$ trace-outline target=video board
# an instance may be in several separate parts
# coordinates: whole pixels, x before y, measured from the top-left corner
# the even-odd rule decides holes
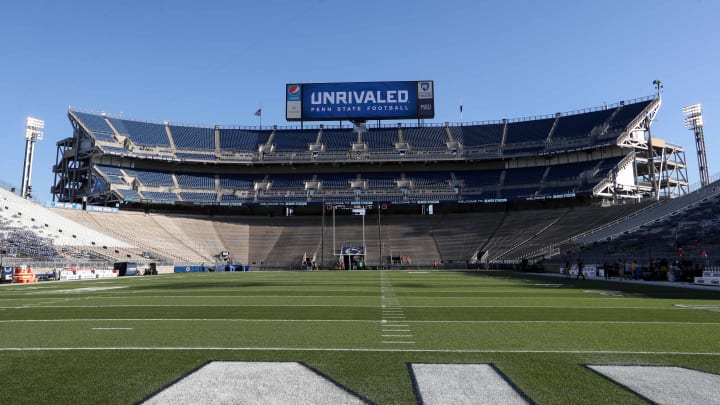
[[[291,121],[326,121],[349,120],[353,121],[395,119],[419,119],[434,118],[434,84],[432,80],[422,81],[363,82],[327,83],[295,83],[286,85],[286,120]]]

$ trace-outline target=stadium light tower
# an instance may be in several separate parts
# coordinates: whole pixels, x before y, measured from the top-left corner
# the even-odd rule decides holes
[[[684,123],[685,127],[693,131],[695,136],[697,154],[698,156],[698,163],[701,181],[701,186],[706,186],[710,183],[709,178],[705,144],[704,139],[703,126],[702,109],[701,104],[696,104],[684,107],[682,111],[685,116]]]
[[[21,192],[21,197],[26,198],[31,198],[31,180],[32,166],[35,144],[38,141],[43,139],[43,135],[44,121],[33,117],[28,117],[26,121],[26,127],[25,138],[26,142],[25,151],[25,156],[23,170]]]

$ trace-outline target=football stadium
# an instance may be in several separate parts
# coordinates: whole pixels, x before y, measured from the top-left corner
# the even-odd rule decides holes
[[[293,83],[285,84],[286,124],[255,126],[182,124],[188,117],[157,121],[71,107],[67,111],[70,135],[56,142],[51,203],[32,201],[25,179],[20,190],[4,183],[0,189],[3,284],[0,288],[1,403],[374,403],[380,404],[537,403],[718,403],[720,393],[720,270],[715,254],[720,250],[720,182],[705,170],[698,185],[689,184],[685,148],[653,135],[652,126],[663,104],[662,85],[655,80],[655,94],[566,112],[482,122],[435,122],[434,80],[385,82]],[[699,160],[704,154],[701,111],[688,109],[686,117],[695,134]],[[28,120],[28,152],[43,125]]]

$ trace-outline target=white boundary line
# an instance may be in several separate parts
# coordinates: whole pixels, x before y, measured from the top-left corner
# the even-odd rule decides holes
[[[720,325],[720,322],[691,322],[669,321],[586,321],[579,320],[575,321],[547,320],[534,321],[510,320],[495,320],[459,321],[437,320],[420,320],[394,319],[384,322],[378,320],[310,319],[263,319],[199,318],[88,318],[86,319],[42,319],[0,320],[0,324],[5,323],[26,323],[79,322],[163,322],[284,322],[332,323],[334,322],[343,323],[377,323],[389,326],[401,326],[406,327],[410,325],[398,325],[397,322],[420,324],[451,324],[455,323],[460,324],[622,324],[635,325],[639,324],[646,325]]]
[[[7,347],[0,347],[0,352],[5,351],[154,351],[181,351],[185,350],[192,351],[290,351],[313,352],[415,352],[438,353],[475,353],[526,354],[610,354],[633,355],[689,355],[720,356],[720,352],[708,352],[646,351],[622,351],[600,350],[510,350],[436,349],[394,349],[372,348],[303,348],[281,347],[147,347],[129,346],[127,347]],[[413,342],[389,342],[393,343],[415,343]]]
[[[92,308],[135,307],[338,307],[361,308],[378,308],[378,305],[348,305],[326,304],[121,304],[99,305],[52,305],[52,302],[46,305],[31,303],[13,306],[0,306],[0,308],[12,309],[25,308]],[[435,305],[429,306],[421,305],[417,306],[411,305],[405,305],[401,309],[412,308],[441,308],[445,309],[450,308],[475,308],[498,309],[526,308],[537,309],[600,309],[604,310],[608,309],[629,310],[675,310],[679,311],[697,309],[716,309],[710,307],[706,308],[700,307],[682,307],[678,306],[670,307],[647,307],[607,306],[576,306],[572,305],[564,306],[511,305],[467,305],[463,306],[447,305]],[[396,309],[400,307],[385,306],[379,308],[390,309]],[[131,297],[135,299],[139,297]]]

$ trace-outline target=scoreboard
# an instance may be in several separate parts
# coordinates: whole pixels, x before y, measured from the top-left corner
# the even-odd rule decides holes
[[[422,81],[320,83],[295,83],[286,85],[286,120],[291,121],[326,121],[349,120],[416,119],[434,118],[434,82],[430,80]]]

